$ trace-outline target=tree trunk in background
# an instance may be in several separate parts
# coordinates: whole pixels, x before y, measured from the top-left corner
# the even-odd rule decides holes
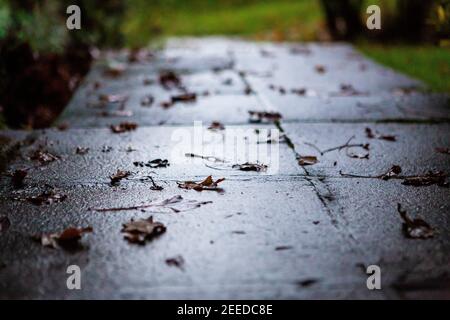
[[[362,32],[362,25],[360,16],[361,12],[362,0],[322,0],[321,2],[325,13],[327,26],[331,36],[336,40],[350,40]]]
[[[399,39],[410,41],[419,41],[423,39],[426,25],[426,20],[434,1],[430,0],[397,0],[397,15],[395,27],[395,30]]]

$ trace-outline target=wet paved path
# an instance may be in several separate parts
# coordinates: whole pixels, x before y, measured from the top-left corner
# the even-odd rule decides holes
[[[0,214],[3,222],[0,231],[0,298],[410,298],[433,297],[450,298],[450,189],[436,185],[415,187],[402,184],[402,179],[383,180],[377,177],[396,165],[401,166],[403,176],[424,175],[430,170],[450,173],[450,155],[437,152],[436,148],[450,148],[450,117],[448,97],[414,90],[421,84],[366,60],[349,45],[278,45],[212,38],[173,40],[152,59],[129,64],[121,53],[108,57],[126,62],[126,69],[116,77],[105,76],[104,71],[114,71],[99,60],[58,122],[69,126],[66,130],[51,129],[32,132],[2,131],[1,170],[29,169],[22,189],[13,189],[10,177],[3,176],[0,181]],[[173,138],[194,137],[193,121],[202,121],[202,132],[210,138],[203,145],[221,150],[224,132],[207,130],[212,121],[219,121],[228,129],[248,129],[249,138],[240,137],[240,144],[255,144],[256,129],[260,130],[257,140],[267,141],[266,129],[282,129],[291,143],[257,143],[259,159],[264,159],[264,146],[274,149],[267,172],[246,172],[198,158],[185,159],[182,152],[195,152],[190,144],[181,144]],[[84,249],[74,252],[44,247],[29,238],[33,234],[60,231],[70,226],[93,226],[94,232],[82,238]],[[164,234],[143,246],[127,243],[120,232],[123,222],[151,216],[168,228]],[[98,213],[93,208],[129,207],[170,198],[179,194],[186,200],[213,201],[193,210],[178,212],[153,212],[152,208]],[[402,229],[402,220],[397,210],[398,202],[411,218],[420,217],[435,229],[435,237],[427,239],[408,239]],[[159,82],[160,71],[169,69],[179,74],[184,90],[198,94],[195,102],[178,102],[166,109],[160,105],[184,91],[178,87],[167,91]],[[220,184],[224,192],[185,190],[178,187],[176,181],[201,180],[208,176],[227,179]],[[62,202],[38,205],[22,200],[49,189],[49,185],[68,197]],[[366,287],[365,267],[374,264],[381,266],[382,290],[369,291]],[[283,116],[279,123],[249,123],[249,111],[278,112]],[[72,264],[80,266],[82,273],[82,290],[68,290],[66,268]],[[126,121],[139,124],[135,131],[114,135],[108,126]],[[60,159],[44,165],[29,158],[37,150],[46,150]],[[168,168],[137,167],[132,162],[156,159],[168,159],[171,164]],[[109,176],[119,169],[132,171],[132,175],[111,187]],[[298,166],[296,154],[317,156],[319,163],[309,166]],[[369,148],[345,148],[320,154],[324,150],[345,144],[352,137],[351,144],[370,144]],[[129,96],[126,102],[99,103],[99,94],[111,99],[112,94]],[[374,134],[395,135],[396,141],[368,138],[365,128],[370,128]],[[180,269],[165,260],[180,256],[185,260]],[[146,176],[151,176],[164,190],[156,191]],[[141,100],[150,94],[153,99],[151,106],[142,106]],[[76,147],[89,148],[86,154],[77,154]],[[236,162],[245,162],[245,154],[237,154]],[[227,159],[231,154],[218,152],[214,155]],[[174,155],[175,146],[179,146],[181,157]]]

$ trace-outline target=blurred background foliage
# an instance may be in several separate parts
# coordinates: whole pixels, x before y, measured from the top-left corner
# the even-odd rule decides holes
[[[0,0],[0,107],[3,111],[0,115],[0,127],[3,115],[11,127],[44,127],[49,125],[67,103],[78,82],[89,69],[91,58],[90,51],[92,47],[125,47],[137,48],[146,46],[152,41],[170,36],[236,35],[258,40],[285,41],[321,41],[344,40],[352,41],[366,54],[380,62],[428,82],[432,90],[450,92],[450,0],[188,0],[102,0]],[[382,14],[382,31],[369,32],[365,27],[366,7],[372,4],[380,5]],[[82,13],[82,30],[68,31],[66,27],[66,7],[72,4],[80,5]]]

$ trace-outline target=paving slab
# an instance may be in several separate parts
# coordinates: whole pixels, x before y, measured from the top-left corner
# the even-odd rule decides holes
[[[8,171],[12,172],[17,169],[28,169],[25,183],[36,184],[49,183],[55,185],[63,185],[81,183],[96,183],[109,184],[111,175],[120,169],[135,173],[129,179],[138,180],[150,175],[157,179],[200,180],[210,175],[221,177],[243,176],[249,178],[300,174],[305,172],[297,165],[290,148],[284,143],[267,143],[267,136],[276,130],[275,126],[266,125],[256,126],[227,126],[227,132],[207,130],[207,126],[198,123],[199,127],[142,127],[133,132],[115,134],[109,129],[70,129],[61,132],[53,129],[37,132],[33,143],[20,148],[18,159],[10,163]],[[36,150],[44,150],[60,158],[45,165],[29,158]],[[266,165],[267,170],[259,172],[238,170],[232,166],[248,162]],[[157,159],[167,159],[170,166],[162,168],[152,168],[144,165],[148,162]],[[10,177],[2,177],[2,185],[10,186]],[[77,148],[88,149],[86,154],[77,154]],[[194,153],[195,157],[185,155]],[[143,165],[135,165],[140,161]],[[213,158],[204,159],[200,156]]]
[[[335,290],[348,295],[365,290],[365,278],[357,266],[358,258],[341,232],[334,227],[309,182],[295,179],[287,181],[253,181],[233,180],[224,182],[225,193],[184,191],[171,182],[162,192],[151,191],[147,184],[126,184],[118,188],[89,186],[62,188],[68,198],[63,202],[50,205],[36,206],[30,203],[11,200],[12,196],[23,196],[39,193],[41,188],[30,188],[3,196],[1,210],[8,213],[12,225],[1,237],[0,260],[6,265],[0,274],[1,297],[30,298],[174,298],[203,298],[213,293],[219,297],[240,298],[316,297],[320,291]],[[147,218],[152,212],[129,211],[103,212],[89,211],[89,208],[128,206],[171,197],[178,194],[187,199],[213,202],[191,211],[176,213],[153,213],[153,217],[167,226],[167,233],[145,246],[133,246],[125,241],[120,233],[121,225],[132,218]],[[86,249],[72,254],[66,252],[42,247],[28,237],[36,233],[56,231],[71,225],[83,226],[91,225],[95,232],[82,241]],[[67,264],[79,264],[83,269],[83,291],[67,291],[65,284]],[[166,265],[165,259],[182,254],[185,261],[184,270]],[[318,283],[304,288],[297,283],[309,279],[316,279]],[[276,248],[289,246],[285,251]]]
[[[450,124],[404,124],[393,123],[385,124],[363,123],[340,123],[330,124],[318,123],[314,124],[296,123],[283,123],[283,129],[294,144],[297,152],[302,155],[312,155],[318,157],[319,162],[312,166],[306,166],[305,170],[311,175],[334,177],[340,177],[341,173],[368,176],[378,176],[384,174],[394,165],[399,165],[402,169],[402,175],[409,176],[426,174],[429,170],[450,172],[450,159],[448,154],[440,153],[435,149],[440,148],[447,148],[450,144]],[[353,137],[350,143],[360,145],[369,144],[369,150],[357,147],[327,152],[322,155],[319,151],[323,151],[345,145]],[[369,139],[365,131],[368,127],[373,133],[395,137],[396,141],[389,141],[381,139]],[[368,154],[368,159],[352,158],[352,155],[364,156]]]
[[[337,220],[339,225],[346,229],[357,244],[372,263],[381,267],[383,278],[383,284],[385,288],[389,287],[394,291],[392,295],[401,298],[449,298],[450,280],[448,273],[448,268],[450,261],[450,237],[448,231],[450,227],[450,207],[448,201],[450,193],[449,189],[436,186],[422,187],[403,186],[399,180],[383,181],[378,179],[328,178],[320,182],[322,189],[322,195],[333,195],[329,197],[324,197],[327,207]],[[402,231],[402,220],[396,208],[399,202],[411,218],[422,218],[436,230],[435,238],[424,240],[407,238]]]

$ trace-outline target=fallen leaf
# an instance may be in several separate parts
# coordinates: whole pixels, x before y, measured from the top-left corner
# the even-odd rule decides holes
[[[79,145],[76,149],[76,154],[80,155],[84,155],[88,153],[89,152],[89,148],[83,147],[79,147]]]
[[[8,217],[4,215],[1,215],[0,218],[0,233],[4,232],[9,229],[9,228],[11,225],[10,221]]]
[[[277,112],[257,111],[248,111],[250,116],[250,122],[258,123],[263,121],[264,120],[273,122],[278,121],[282,118],[281,114]]]
[[[318,280],[316,279],[307,279],[299,281],[296,283],[301,287],[308,287],[318,282]]]
[[[402,171],[401,167],[397,165],[393,165],[387,172],[380,176],[381,179],[384,180],[388,180],[394,177],[397,177]]]
[[[105,153],[107,153],[113,150],[114,149],[110,146],[106,146],[106,145],[102,147],[101,151]]]
[[[176,95],[171,97],[171,101],[172,103],[183,102],[192,102],[196,101],[197,97],[195,93],[182,93],[184,94]]]
[[[167,91],[173,88],[180,88],[181,86],[181,80],[179,76],[175,73],[172,71],[164,71],[159,74],[159,81],[160,85],[164,87]]]
[[[149,217],[148,219],[135,220],[131,219],[131,221],[127,223],[123,224],[122,233],[125,233],[125,239],[131,243],[143,245],[148,241],[150,241],[166,232],[166,227],[162,223],[153,221],[153,217]]]
[[[439,147],[435,149],[437,153],[438,152],[439,153],[446,154],[450,155],[450,148],[439,148]]]
[[[409,177],[405,178],[403,182],[402,183],[403,185],[416,186],[428,186],[436,184],[439,186],[444,187],[448,187],[447,176],[446,174],[440,171],[435,172],[429,171],[426,175],[420,176]]]
[[[71,227],[59,233],[43,234],[34,236],[33,238],[41,243],[42,246],[53,248],[57,249],[57,248],[61,247],[65,249],[72,249],[76,247],[79,243],[79,241],[85,233],[90,233],[94,231],[91,227],[81,228],[77,228]]]
[[[111,125],[110,127],[113,133],[122,133],[130,131],[136,130],[138,126],[136,123],[130,122],[123,122],[118,125]]]
[[[131,175],[131,172],[127,171],[117,170],[118,171],[114,174],[110,176],[111,184],[113,185],[119,183],[122,179],[126,178]]]
[[[139,167],[143,167],[158,168],[165,168],[169,166],[171,166],[170,165],[167,159],[156,159],[149,161],[146,163],[139,161],[133,162],[134,165]]]
[[[253,163],[245,162],[247,163],[239,164],[235,164],[231,167],[234,169],[236,169],[242,171],[250,171],[263,172],[267,170],[268,166],[263,164],[257,163]]]
[[[128,100],[128,95],[120,94],[103,94],[99,95],[99,100],[100,102],[109,103],[119,103],[124,102]]]
[[[311,165],[313,165],[319,162],[316,156],[300,156],[296,159],[298,160],[298,164],[302,166]]]
[[[59,157],[56,156],[52,154],[45,150],[38,149],[31,154],[30,159],[33,160],[38,161],[42,164],[47,164],[54,161],[59,160]]]
[[[367,93],[366,92],[362,92],[354,88],[352,85],[348,84],[341,84],[340,86],[340,90],[339,95],[342,96],[352,96],[367,95]]]
[[[19,188],[23,187],[23,182],[28,173],[26,170],[22,170],[18,169],[19,170],[15,170],[11,175],[11,182],[14,188]]]
[[[381,134],[377,132],[373,132],[369,127],[365,128],[365,131],[367,138],[374,139],[378,139],[390,141],[394,142],[396,141],[396,137],[393,135],[387,135]]]
[[[165,261],[168,266],[173,266],[178,268],[182,270],[184,269],[184,258],[180,255],[174,257],[166,259]]]
[[[435,235],[435,231],[428,223],[423,220],[419,218],[412,220],[407,216],[406,210],[401,210],[401,205],[399,202],[397,205],[397,210],[404,222],[403,225],[403,230],[406,236],[406,237],[416,239],[425,239],[433,237]]]
[[[103,111],[99,113],[100,116],[107,117],[130,117],[134,114],[133,113],[131,110],[115,110],[113,111]]]
[[[218,187],[219,183],[225,180],[225,178],[222,178],[215,181],[212,178],[212,176],[209,176],[200,182],[189,181],[181,182],[176,182],[178,183],[178,187],[183,189],[201,191],[205,190],[212,191],[219,191],[219,192],[223,191],[223,189]]]
[[[202,202],[194,200],[190,200],[184,199],[180,194],[171,198],[158,202],[147,204],[143,204],[134,206],[124,207],[102,208],[92,209],[99,212],[119,211],[123,211],[144,209],[148,209],[152,212],[157,213],[177,213],[192,210],[200,207],[203,205],[213,203],[210,201],[206,201]]]
[[[291,91],[294,95],[295,94],[302,96],[305,96],[307,92],[308,91],[304,88],[300,88],[296,89],[291,89]]]
[[[216,131],[220,130],[224,130],[225,128],[225,126],[221,123],[217,121],[213,121],[208,128],[210,130]]]
[[[326,70],[325,66],[321,65],[316,65],[315,67],[315,71],[318,73],[323,74],[327,71]]]
[[[279,246],[274,249],[277,251],[281,251],[288,250],[292,249],[292,246]]]
[[[60,193],[55,190],[48,190],[36,196],[31,196],[26,198],[27,201],[35,205],[39,205],[57,203],[64,201],[67,197],[67,195]]]

